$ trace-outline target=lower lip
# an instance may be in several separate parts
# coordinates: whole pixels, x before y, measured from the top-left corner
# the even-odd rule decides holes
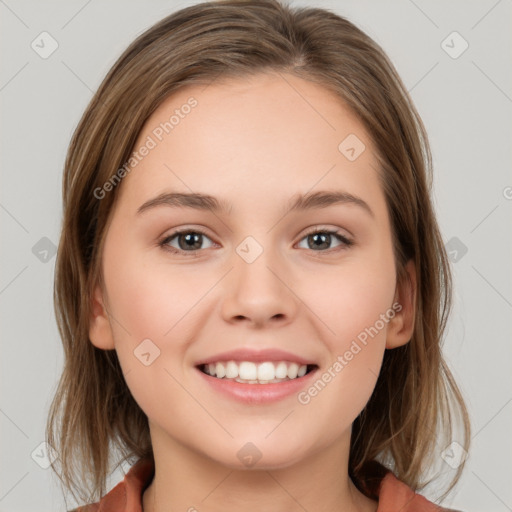
[[[220,379],[209,375],[196,368],[202,378],[217,391],[221,392],[230,397],[242,402],[256,404],[274,402],[283,399],[299,392],[306,386],[309,385],[312,378],[319,368],[317,367],[302,377],[291,380],[284,381],[280,383],[258,384],[239,383],[233,380]]]

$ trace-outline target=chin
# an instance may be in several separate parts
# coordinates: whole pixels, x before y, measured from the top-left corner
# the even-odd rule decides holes
[[[260,435],[256,440],[250,442],[250,436],[246,436],[243,441],[231,440],[229,443],[229,447],[225,447],[222,453],[209,454],[210,458],[228,468],[235,470],[274,470],[287,468],[297,463],[306,456],[303,443],[286,444],[277,438],[273,442],[266,440]]]

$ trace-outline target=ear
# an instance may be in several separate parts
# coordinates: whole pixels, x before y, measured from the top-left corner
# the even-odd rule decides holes
[[[388,323],[386,343],[386,349],[392,349],[404,345],[410,341],[414,329],[415,321],[415,314],[417,287],[415,263],[411,258],[405,266],[406,274],[405,278],[397,282],[394,303],[399,304],[402,308],[394,307],[395,315]]]
[[[99,284],[95,287],[91,301],[91,311],[89,327],[89,339],[93,345],[100,349],[107,350],[115,349],[115,347],[110,320],[105,304],[102,290]]]

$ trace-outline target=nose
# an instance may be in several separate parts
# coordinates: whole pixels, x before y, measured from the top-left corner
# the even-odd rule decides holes
[[[235,253],[233,260],[233,268],[226,278],[223,292],[222,315],[227,322],[233,323],[242,321],[252,324],[256,327],[262,327],[269,323],[283,325],[288,324],[294,317],[298,308],[299,300],[293,291],[293,285],[291,273],[284,263],[283,259],[270,250],[265,250],[252,262],[247,261]]]

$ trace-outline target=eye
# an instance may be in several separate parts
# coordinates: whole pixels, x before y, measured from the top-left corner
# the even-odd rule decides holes
[[[354,242],[338,232],[339,231],[334,230],[318,229],[319,228],[306,234],[306,236],[301,240],[307,240],[307,249],[319,248],[323,249],[330,245],[333,239],[333,237],[340,242],[338,250],[342,250],[352,246]],[[328,252],[324,250],[319,251],[315,250],[314,252]]]
[[[188,256],[198,256],[204,238],[211,239],[201,229],[182,229],[175,231],[161,240],[158,244],[162,248],[171,252]],[[325,247],[331,245],[333,238],[339,241],[338,250],[346,249],[355,243],[335,230],[317,229],[308,233],[301,240],[307,240],[309,246],[305,248],[313,250],[316,252],[327,252]],[[179,247],[172,245],[174,238]],[[320,251],[315,249],[322,249]]]
[[[159,246],[174,253],[186,254],[188,256],[197,256],[196,252],[201,248],[203,237],[209,238],[204,232],[198,229],[182,229],[174,232],[159,242]],[[175,238],[178,244],[177,248],[172,246],[171,243]]]

